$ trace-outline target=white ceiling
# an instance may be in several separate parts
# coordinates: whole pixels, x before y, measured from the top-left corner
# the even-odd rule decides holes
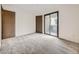
[[[16,9],[22,10],[28,12],[26,11],[39,14],[41,14],[51,10],[55,9],[56,6],[60,6],[59,5],[47,4],[3,4],[3,8],[5,9],[9,9],[14,11]],[[14,8],[14,9],[13,10],[13,8]]]
[[[6,4],[4,5],[11,6],[19,8],[26,10],[38,11],[41,10],[50,8],[51,10],[51,8],[56,6],[57,5],[49,4]]]
[[[15,5],[18,7],[25,10],[26,11],[28,11],[36,13],[44,13],[51,10],[55,9],[56,4],[55,6],[53,5],[49,5],[39,4],[41,5],[38,4],[34,5],[36,4],[31,4],[29,5]]]
[[[71,6],[67,4],[68,5],[56,4],[3,4],[3,7],[6,9],[15,10],[16,9],[21,10],[27,12],[29,12],[37,14],[43,14],[49,11],[51,12],[59,10],[57,8],[64,6]]]

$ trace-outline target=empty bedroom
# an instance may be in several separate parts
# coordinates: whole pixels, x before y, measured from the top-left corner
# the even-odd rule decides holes
[[[0,54],[78,54],[79,52],[79,4],[0,4]]]

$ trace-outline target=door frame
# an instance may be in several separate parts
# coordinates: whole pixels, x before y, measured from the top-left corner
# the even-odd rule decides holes
[[[44,14],[44,34],[45,34],[57,37],[59,38],[59,11],[54,11],[56,12],[52,12],[50,13]],[[53,14],[56,13],[57,13],[57,36],[45,33],[45,16]],[[50,17],[51,16],[49,16],[49,17]]]

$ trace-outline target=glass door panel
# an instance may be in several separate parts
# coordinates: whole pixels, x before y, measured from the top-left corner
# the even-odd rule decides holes
[[[48,34],[49,34],[49,31],[50,19],[48,14],[46,17],[45,15],[45,33]]]
[[[50,24],[49,28],[50,28],[49,32],[51,32],[49,34],[57,36],[57,13],[53,13],[55,14],[51,14],[50,17]]]

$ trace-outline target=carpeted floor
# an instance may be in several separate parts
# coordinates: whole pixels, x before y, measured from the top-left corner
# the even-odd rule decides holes
[[[11,38],[2,40],[2,50],[1,48],[0,53],[5,54],[68,54],[71,53],[69,54],[74,53],[79,53],[77,50],[66,44],[66,42],[64,42],[61,40],[55,37],[43,34],[37,33],[35,33],[33,34],[20,36],[20,37]],[[79,46],[75,46],[75,47],[79,49]]]

